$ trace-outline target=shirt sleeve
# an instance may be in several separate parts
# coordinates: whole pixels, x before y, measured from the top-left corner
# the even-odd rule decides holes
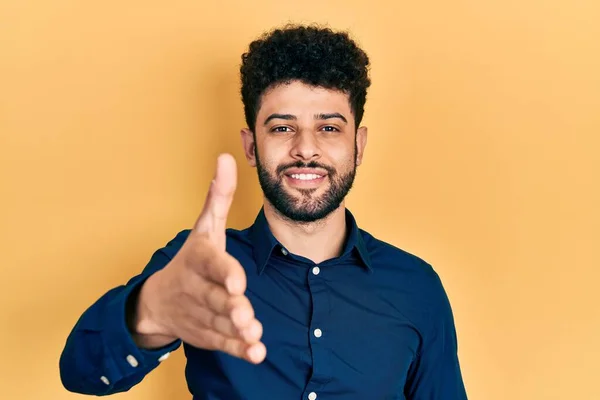
[[[127,301],[141,286],[148,277],[168,264],[184,242],[188,231],[182,231],[163,248],[155,252],[141,274],[130,279],[126,284],[111,289],[103,295],[81,315],[68,337],[59,361],[60,376],[63,386],[71,392],[92,395],[106,395],[126,391],[143,380],[145,376],[159,365],[161,361],[167,358],[170,352],[178,348],[182,342],[178,340],[160,349],[147,350],[137,347],[127,326],[126,315]]]
[[[457,337],[453,315],[450,303],[439,276],[434,272],[434,279],[433,290],[428,292],[430,296],[431,306],[429,318],[430,324],[422,334],[422,345],[408,373],[405,395],[408,400],[468,400],[462,377],[458,354],[458,348]]]

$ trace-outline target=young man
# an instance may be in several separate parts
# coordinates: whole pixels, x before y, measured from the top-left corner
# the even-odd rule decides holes
[[[242,95],[248,128],[241,130],[246,159],[257,170],[265,201],[252,226],[243,230],[226,229],[226,219],[236,186],[236,164],[231,156],[222,154],[202,212],[192,229],[181,232],[163,248],[156,251],[143,271],[125,285],[111,289],[84,312],[68,338],[60,360],[61,381],[68,390],[84,394],[105,395],[125,391],[138,383],[183,342],[187,358],[186,379],[194,399],[244,400],[333,399],[357,399],[466,400],[457,353],[457,341],[451,307],[437,273],[425,261],[377,239],[360,228],[343,202],[353,183],[357,166],[361,164],[367,140],[367,129],[360,126],[368,87],[368,57],[346,34],[313,27],[291,26],[273,31],[252,43],[241,61]]]

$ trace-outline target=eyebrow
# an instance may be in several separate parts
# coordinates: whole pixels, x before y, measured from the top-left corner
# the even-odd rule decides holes
[[[278,114],[274,113],[276,114],[272,114],[265,120],[264,125],[267,125],[269,121],[273,120],[274,119],[295,120],[297,120],[297,117],[291,114]]]
[[[325,120],[335,118],[339,118],[345,123],[347,123],[347,119],[341,114],[336,112],[334,113],[324,113],[316,114],[315,119],[321,120]],[[293,120],[297,120],[297,116],[290,114],[281,114],[273,113],[265,120],[264,125],[267,125],[270,121],[274,119]]]
[[[334,113],[322,113],[315,116],[316,119],[325,120],[335,118],[337,118],[341,119],[344,123],[347,123],[347,121],[345,117],[341,114],[336,112]]]

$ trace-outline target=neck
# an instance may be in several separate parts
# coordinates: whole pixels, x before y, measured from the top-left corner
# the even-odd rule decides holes
[[[314,222],[308,223],[299,222],[290,220],[279,213],[269,202],[265,200],[264,205],[264,211],[270,230],[278,241],[291,253],[305,257],[316,263],[320,263],[324,261],[338,256],[342,253],[347,234],[344,202],[334,211],[323,219]]]

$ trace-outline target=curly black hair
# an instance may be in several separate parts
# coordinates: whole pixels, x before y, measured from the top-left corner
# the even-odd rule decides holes
[[[281,28],[276,28],[250,43],[248,51],[242,55],[241,74],[241,92],[247,126],[255,133],[256,116],[260,107],[261,95],[268,89],[276,85],[297,80],[309,85],[342,91],[348,94],[351,108],[355,119],[355,126],[358,127],[363,117],[367,91],[371,83],[368,72],[370,66],[368,56],[349,36],[348,32],[335,32],[328,28],[313,25],[307,26],[289,24]]]

